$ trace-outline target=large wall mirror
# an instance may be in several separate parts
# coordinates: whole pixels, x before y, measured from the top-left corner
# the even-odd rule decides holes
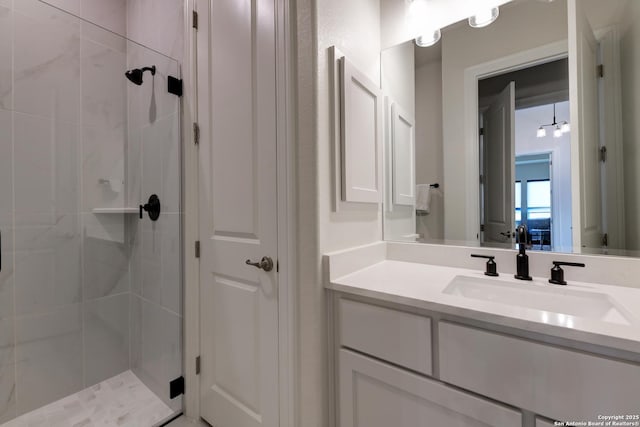
[[[474,28],[465,20],[442,28],[440,40],[410,40],[381,51],[381,84],[386,97],[384,232],[387,240],[497,247],[514,247],[514,229],[521,224],[527,225],[532,250],[640,256],[640,34],[640,0],[516,0],[500,6],[498,19],[486,27]]]

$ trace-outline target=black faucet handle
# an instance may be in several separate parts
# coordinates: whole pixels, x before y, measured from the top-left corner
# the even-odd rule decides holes
[[[583,263],[567,262],[553,261],[554,266],[551,270],[551,279],[549,279],[549,283],[560,285],[567,285],[567,283],[564,279],[564,270],[560,267],[562,266],[583,267],[587,266]]]
[[[495,277],[500,275],[497,272],[497,265],[494,260],[496,258],[493,256],[475,254],[471,254],[471,257],[487,259],[485,275]]]

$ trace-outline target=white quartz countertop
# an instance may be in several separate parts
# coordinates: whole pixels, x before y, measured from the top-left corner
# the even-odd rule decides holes
[[[550,285],[547,278],[534,277],[531,282],[514,280],[512,276],[505,274],[495,278],[488,278],[481,271],[408,262],[385,260],[332,280],[325,287],[333,290],[472,319],[560,338],[569,339],[636,353],[640,353],[640,289],[569,281],[567,286]],[[476,277],[485,280],[495,280],[511,286],[534,287],[543,287],[558,295],[575,290],[608,295],[630,318],[630,324],[612,323],[584,317],[565,315],[519,306],[449,294],[443,292],[456,276]]]

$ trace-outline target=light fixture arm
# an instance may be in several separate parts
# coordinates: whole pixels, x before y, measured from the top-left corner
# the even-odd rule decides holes
[[[539,126],[542,127],[557,126],[558,124],[556,118],[556,105],[554,102],[553,107],[553,111],[554,109],[553,116],[553,123],[549,124],[543,124]]]

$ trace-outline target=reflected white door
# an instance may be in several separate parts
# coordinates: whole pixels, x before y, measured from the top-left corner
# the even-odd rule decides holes
[[[277,263],[270,272],[245,264],[246,260],[259,261],[266,256],[277,262],[276,121],[275,17],[274,0],[198,0],[199,26],[197,40],[198,114],[201,130],[199,161],[199,223],[201,247],[200,268],[201,294],[201,416],[215,427],[274,427],[279,424],[278,375],[278,312]]]
[[[573,132],[572,138],[577,138],[577,144],[573,144],[572,149],[577,146],[577,153],[579,157],[577,175],[580,188],[578,206],[574,206],[574,216],[579,214],[579,242],[574,234],[574,250],[580,247],[587,248],[598,248],[602,246],[602,198],[600,173],[599,130],[597,70],[597,52],[598,46],[592,29],[583,11],[584,2],[575,1],[572,8],[574,12],[572,17],[575,21],[575,31],[570,31],[570,83],[571,117]]]
[[[511,82],[491,104],[484,114],[484,181],[484,242],[511,242],[514,230],[514,196],[515,174],[514,158],[515,152],[515,82]]]

